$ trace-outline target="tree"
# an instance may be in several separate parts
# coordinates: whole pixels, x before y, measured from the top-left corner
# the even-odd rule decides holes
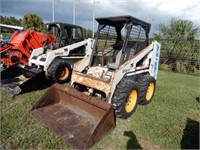
[[[21,26],[21,19],[16,19],[15,17],[9,16],[11,17],[8,17],[4,16],[6,17],[0,16],[1,23],[3,24],[12,25]]]
[[[191,21],[185,20],[171,19],[170,23],[169,25],[161,24],[158,27],[158,33],[155,33],[153,37],[158,40],[161,41],[162,41],[162,47],[166,48],[165,49],[165,56],[178,58],[179,57],[184,55],[185,57],[185,53],[189,50],[193,49],[194,41],[198,38],[199,30]]]
[[[2,24],[11,25],[17,26],[21,26],[21,19],[18,19],[12,16],[8,17],[4,16],[0,16],[0,20]],[[1,31],[0,31],[4,38],[5,39],[9,38],[8,39],[12,36],[12,33],[16,30],[14,29],[9,28],[1,27]]]
[[[158,31],[158,33],[154,34],[154,37],[157,38],[167,39],[171,39],[176,41],[177,40],[193,40],[197,38],[198,38],[199,29],[193,24],[193,22],[186,20],[171,19],[169,25],[161,24],[159,24]]]
[[[31,13],[24,15],[24,16],[22,20],[22,27],[23,25],[24,29],[33,28],[37,30],[38,31],[44,31],[45,29],[44,22],[43,24],[43,19],[41,18],[37,15],[33,13]]]
[[[161,52],[162,60],[161,64],[166,64],[170,66],[171,66],[172,70],[176,70],[177,66],[177,62],[180,62],[182,66],[186,67],[185,66],[186,63],[181,60],[192,60],[190,61],[192,62],[188,63],[186,69],[189,65],[189,67],[194,67],[199,69],[198,64],[193,64],[192,61],[194,60],[198,60],[199,56],[200,56],[199,52],[200,46],[199,41],[196,40],[199,38],[199,28],[194,25],[193,22],[186,20],[175,19],[171,19],[169,25],[161,24],[159,24],[158,28],[158,32],[154,34],[153,38],[159,41],[160,41],[162,49]]]

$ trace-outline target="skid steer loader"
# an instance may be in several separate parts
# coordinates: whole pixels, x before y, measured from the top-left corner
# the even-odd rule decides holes
[[[160,51],[160,45],[156,40],[149,45],[149,36],[150,24],[131,16],[118,16],[114,17],[96,18],[97,22],[99,23],[96,38],[94,43],[92,56],[90,60],[85,58],[75,63],[72,75],[70,86],[66,87],[55,83],[41,98],[32,108],[32,114],[71,145],[73,147],[77,149],[85,149],[89,148],[109,131],[115,127],[115,116],[126,119],[131,116],[136,109],[138,103],[142,104],[146,104],[150,103],[154,94],[157,75]]]
[[[64,23],[56,22],[47,24],[48,31],[56,36],[56,42],[49,46],[49,45],[39,48],[33,50],[29,59],[28,66],[18,65],[13,66],[6,69],[1,72],[1,88],[5,89],[8,92],[14,95],[21,93],[29,92],[35,90],[44,88],[49,86],[54,82],[58,83],[62,83],[69,82],[71,77],[72,70],[74,62],[75,62],[85,57],[89,57],[92,53],[91,46],[93,42],[92,38],[84,41],[82,28],[79,26]],[[48,43],[48,33],[46,43]]]

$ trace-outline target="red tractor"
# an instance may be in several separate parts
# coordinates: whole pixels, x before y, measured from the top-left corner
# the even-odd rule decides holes
[[[28,29],[28,30],[20,32],[21,31],[15,31],[8,43],[2,41],[2,45],[0,48],[1,59],[0,60],[3,66],[7,67],[12,66],[17,63],[20,63],[25,66],[28,64],[28,61],[32,51],[35,49],[36,49],[45,45],[50,45],[56,42],[56,37],[52,34],[48,34],[40,33],[32,29]]]

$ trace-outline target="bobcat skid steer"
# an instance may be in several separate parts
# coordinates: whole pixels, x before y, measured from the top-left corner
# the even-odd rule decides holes
[[[54,84],[41,98],[32,108],[32,114],[71,145],[73,147],[77,149],[85,149],[89,148],[109,131],[115,127],[115,116],[126,119],[131,116],[136,109],[138,103],[143,104],[147,104],[151,102],[155,89],[158,68],[160,49],[160,44],[154,40],[149,46],[149,36],[150,24],[131,16],[120,16],[116,17],[96,18],[96,19],[99,24],[95,41],[93,48],[93,58],[89,61],[85,58],[75,63],[70,85],[68,88],[58,84]]]
[[[29,59],[28,66],[18,65],[13,66],[1,72],[1,88],[14,95],[21,93],[29,92],[35,90],[42,89],[49,86],[54,82],[58,83],[62,83],[69,82],[70,80],[73,67],[73,64],[77,61],[87,56],[91,55],[92,51],[91,49],[93,41],[92,39],[83,40],[83,32],[81,27],[76,25],[69,24],[57,22],[52,23],[48,23],[47,28],[49,32],[54,34],[56,38],[56,42],[52,45],[39,48],[32,51],[31,55]],[[48,43],[48,41],[45,42]]]

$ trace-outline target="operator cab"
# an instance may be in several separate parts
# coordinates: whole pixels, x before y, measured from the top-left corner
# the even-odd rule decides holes
[[[148,36],[150,29],[150,24],[141,20],[138,19],[131,16],[118,16],[116,17],[115,17],[96,18],[96,20],[99,24],[97,34],[95,40],[94,50],[95,52],[92,66],[98,65],[103,66],[107,65],[109,69],[113,69],[114,70],[119,68],[119,66],[129,59],[135,55],[147,46],[149,45],[149,36]]]
[[[47,25],[47,29],[49,33],[53,33],[56,37],[56,43],[51,46],[50,48],[54,50],[65,46],[73,44],[84,40],[83,35],[83,31],[82,27],[76,25],[64,23],[58,22],[54,22],[56,23],[49,23],[45,25]],[[84,53],[84,47],[81,47],[76,50],[70,52],[70,53],[75,54],[79,53],[82,54]]]

